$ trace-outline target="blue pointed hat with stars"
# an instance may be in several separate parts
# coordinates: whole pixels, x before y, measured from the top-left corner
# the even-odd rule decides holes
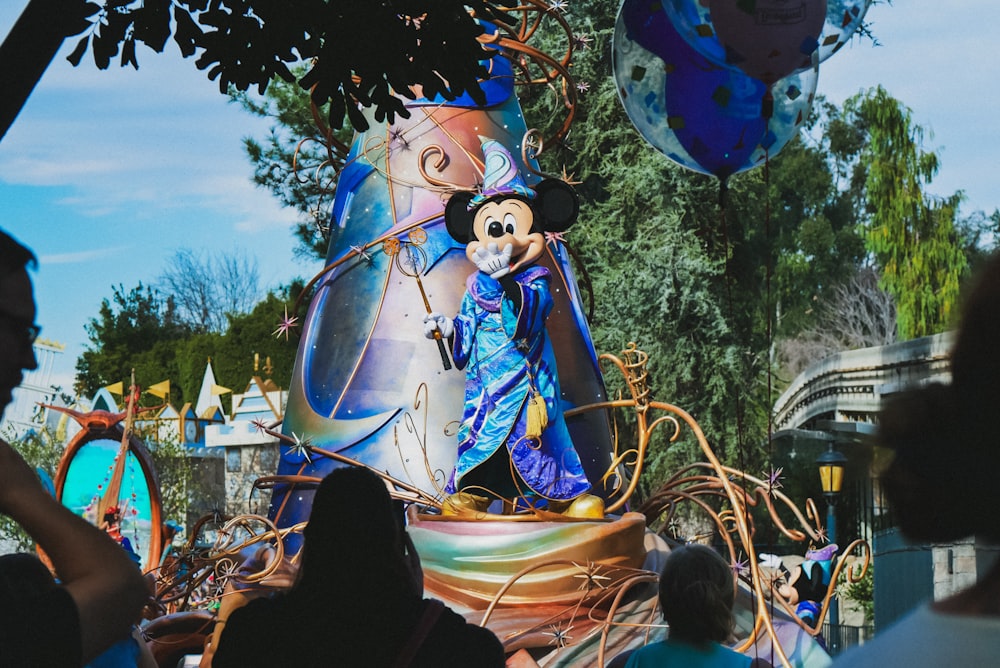
[[[490,198],[499,195],[517,194],[530,199],[535,197],[535,192],[526,185],[510,152],[501,144],[495,140],[480,137],[485,161],[484,180],[481,191],[469,203],[469,210],[476,208]]]

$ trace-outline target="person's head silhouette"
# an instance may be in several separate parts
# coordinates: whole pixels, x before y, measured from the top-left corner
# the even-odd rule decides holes
[[[698,544],[686,544],[672,550],[665,560],[659,583],[659,599],[663,616],[669,626],[669,638],[699,645],[715,642],[722,643],[729,639],[733,628],[732,611],[735,597],[734,578],[732,568],[717,552],[706,546]]]
[[[393,501],[383,480],[370,470],[357,466],[334,469],[320,484],[314,496],[309,522],[304,530],[304,541],[298,588],[324,589],[333,586],[340,588],[359,586],[382,589],[388,592],[398,588],[408,593],[413,593],[413,576],[406,562],[404,531],[400,509]]]
[[[892,461],[880,478],[899,528],[910,540],[943,542],[976,535],[986,539],[1000,540],[1000,516],[995,511],[1000,496],[995,483],[995,472],[1000,465],[1000,435],[993,416],[1000,403],[1000,258],[998,254],[981,270],[964,303],[962,319],[951,355],[951,384],[935,383],[902,393],[888,402],[881,416],[878,434],[879,443],[892,451]]]
[[[37,265],[33,253],[0,229],[0,348],[5,352],[0,358],[0,414],[12,400],[12,391],[22,383],[22,371],[38,368],[33,345],[40,329],[34,323],[36,312],[31,281],[27,269]]]

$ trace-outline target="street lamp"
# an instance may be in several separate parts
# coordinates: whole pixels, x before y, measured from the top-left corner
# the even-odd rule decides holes
[[[819,470],[822,490],[830,505],[833,506],[842,489],[844,471],[847,461],[847,457],[835,449],[831,440],[828,444],[828,450],[820,455],[816,460]],[[834,537],[831,533],[829,542],[834,542]]]
[[[832,440],[828,444],[828,450],[820,455],[816,461],[819,471],[822,490],[827,502],[827,537],[830,544],[836,543],[836,528],[835,507],[842,488],[844,472],[848,457],[834,449]],[[835,590],[830,599],[829,611],[830,643],[831,654],[836,655],[840,648],[839,605]]]

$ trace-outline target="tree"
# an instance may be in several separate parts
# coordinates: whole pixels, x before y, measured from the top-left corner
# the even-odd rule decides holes
[[[880,288],[876,271],[868,266],[858,271],[848,282],[836,285],[829,297],[817,303],[816,308],[817,316],[815,325],[800,332],[793,338],[784,339],[779,346],[779,363],[790,381],[812,363],[836,352],[890,344],[896,341],[897,328],[895,303],[891,296]]]
[[[572,173],[582,199],[579,222],[565,236],[592,280],[596,301],[590,329],[597,351],[616,353],[631,340],[650,355],[649,381],[655,398],[684,407],[701,424],[713,448],[725,462],[750,470],[760,466],[766,454],[758,445],[764,442],[768,405],[766,398],[766,336],[761,255],[769,240],[754,230],[763,217],[762,183],[757,175],[731,179],[728,206],[719,208],[719,181],[683,169],[649,147],[634,130],[621,105],[611,71],[611,44],[618,4],[607,0],[592,0],[576,4],[566,18],[573,27],[575,50],[572,71],[581,92],[570,138],[541,155],[542,169],[550,174]],[[669,444],[664,433],[655,433],[647,463],[646,485],[653,486],[681,465],[703,458],[694,439]],[[552,116],[562,102],[542,87],[520,96],[530,126]],[[541,49],[560,54],[566,40],[554,33]],[[619,390],[617,377],[608,376],[609,394]],[[634,435],[623,433],[622,439],[634,442]]]
[[[270,293],[248,313],[230,317],[228,328],[224,334],[207,333],[193,336],[179,343],[175,352],[178,371],[177,380],[183,395],[193,401],[200,389],[207,359],[211,359],[216,378],[237,392],[243,392],[243,385],[254,375],[269,377],[280,387],[285,388],[289,386],[297,349],[297,338],[293,336],[290,340],[274,337],[275,326],[286,308],[291,312],[293,301],[302,287],[300,283],[285,290],[282,295]],[[269,360],[273,370],[268,371],[263,368]]]
[[[981,211],[976,211],[960,218],[956,221],[956,228],[964,253],[969,260],[970,269],[972,274],[991,256],[993,251],[1000,245],[1000,210],[996,209],[989,215]]]
[[[956,212],[961,199],[961,192],[946,198],[934,198],[924,192],[924,186],[929,185],[939,167],[936,153],[923,151],[923,129],[913,123],[911,111],[879,86],[849,100],[845,108],[867,131],[867,140],[861,152],[861,163],[867,166],[864,188],[866,201],[865,242],[881,272],[881,285],[896,300],[899,338],[906,339],[937,333],[951,325],[955,313],[961,281],[968,271],[968,264],[955,223]]]
[[[467,92],[480,101],[485,99],[476,79],[489,74],[479,61],[491,55],[477,39],[484,31],[468,11],[488,20],[511,22],[500,8],[513,6],[513,0],[439,0],[433,3],[409,2],[380,3],[316,0],[109,0],[100,3],[83,0],[31,0],[23,16],[3,45],[3,62],[26,63],[16,78],[15,98],[5,98],[4,115],[12,121],[64,38],[84,31],[69,59],[76,66],[89,48],[98,67],[105,70],[117,56],[122,66],[138,67],[136,47],[140,42],[160,54],[171,35],[184,57],[198,56],[195,65],[219,82],[222,94],[232,86],[241,91],[255,85],[262,93],[272,79],[294,80],[289,63],[310,62],[310,70],[299,80],[320,109],[329,103],[330,125],[338,128],[346,114],[358,129],[368,125],[356,105],[375,106],[378,120],[406,113],[391,90],[409,92],[411,86],[420,86],[429,98],[439,94],[450,99]]]
[[[25,460],[29,465],[52,480],[56,477],[56,470],[62,454],[62,448],[54,434],[44,428],[40,431],[31,431],[19,436],[12,433],[4,433],[3,437]],[[14,542],[18,552],[32,551],[35,547],[35,542],[19,524],[6,515],[0,513],[0,537]]]
[[[113,300],[103,299],[98,315],[85,327],[90,343],[77,362],[76,392],[81,395],[90,396],[104,386],[129,379],[132,368],[136,369],[136,378],[139,385],[146,386],[176,376],[173,349],[177,342],[191,335],[191,330],[177,320],[173,301],[141,283],[127,292],[121,284],[113,288]]]
[[[197,332],[178,322],[171,298],[141,285],[127,292],[120,286],[114,289],[113,304],[105,299],[98,315],[87,327],[90,345],[77,361],[77,393],[89,397],[99,389],[115,382],[128,381],[131,371],[135,369],[137,383],[143,388],[166,379],[171,379],[170,401],[177,409],[186,401],[195,402],[203,380],[206,361],[210,358],[219,383],[232,385],[247,382],[252,375],[267,374],[280,387],[289,387],[297,343],[273,336],[275,326],[287,307],[289,311],[303,286],[298,281],[279,294],[270,293],[248,313],[229,315],[225,332]],[[254,367],[255,356],[261,366],[270,358],[273,371],[269,373]]]
[[[229,323],[229,318],[249,312],[260,299],[261,293],[259,272],[257,260],[243,252],[236,251],[212,255],[197,253],[190,249],[179,249],[172,257],[157,283],[163,293],[169,295],[174,308],[173,316],[181,326],[193,332],[200,333],[210,332],[224,333]]]
[[[839,127],[840,111],[821,96],[818,97],[798,139],[789,143],[772,162],[769,171],[770,230],[772,251],[768,256],[772,270],[773,314],[776,339],[795,336],[797,332],[814,327],[816,302],[827,299],[831,289],[850,280],[864,261],[865,249],[859,222],[858,198],[844,177],[847,167],[834,146],[845,143],[836,135],[854,129]],[[845,154],[849,157],[856,155],[856,151]]]
[[[185,446],[174,437],[156,441],[147,435],[141,435],[152,460],[160,485],[162,516],[165,520],[173,520],[183,525],[187,525],[187,517],[191,499],[191,491],[193,478],[192,461]]]

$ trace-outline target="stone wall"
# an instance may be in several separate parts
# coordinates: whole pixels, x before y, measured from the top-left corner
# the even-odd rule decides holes
[[[935,601],[945,598],[973,585],[995,562],[1000,552],[1000,546],[983,544],[971,538],[949,544],[937,544],[932,547],[933,563],[934,595]]]

